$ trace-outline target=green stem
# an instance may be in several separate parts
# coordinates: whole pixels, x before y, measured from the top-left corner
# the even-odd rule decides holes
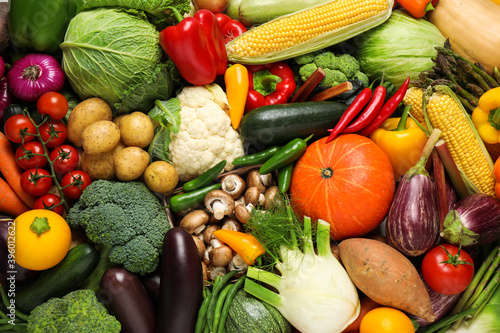
[[[500,105],[494,112],[493,116],[492,117],[492,121],[496,124],[500,125]]]
[[[273,273],[257,268],[253,266],[249,266],[247,273],[247,276],[254,279],[267,284],[277,289],[281,287],[282,282],[282,278],[279,276]]]
[[[317,224],[317,235],[316,240],[318,256],[322,257],[326,257],[330,255],[332,255],[330,243],[330,225],[327,221],[319,220]]]
[[[410,109],[411,111],[412,106],[413,105],[409,104],[407,105],[406,105],[401,116],[400,121],[399,121],[396,129],[394,130],[397,131],[402,131],[406,130],[406,125],[407,119],[409,115]]]
[[[179,24],[183,19],[184,19],[181,13],[175,7],[171,6],[166,6],[164,10],[165,12],[169,10],[173,13],[173,15]]]
[[[312,238],[312,222],[310,217],[305,216],[304,219],[304,248],[303,250],[306,255],[310,255],[314,254],[314,246]]]
[[[493,279],[494,285],[487,287],[491,287],[491,290],[489,290],[487,295],[483,301],[476,307],[472,317],[465,319],[466,323],[470,325],[470,322],[475,319],[489,302],[494,295],[498,288],[500,287],[499,279],[498,277]]]
[[[452,314],[430,325],[426,327],[425,333],[432,333],[444,329],[445,332],[450,326],[450,325],[463,318],[473,313],[473,309],[468,309],[458,313]]]
[[[244,290],[255,297],[277,308],[281,306],[282,302],[282,299],[280,295],[264,287],[249,279],[245,279]]]
[[[90,275],[83,283],[80,287],[80,289],[87,289],[92,290],[96,293],[100,288],[100,281],[105,272],[110,268],[116,265],[110,261],[109,257],[109,253],[112,247],[111,245],[105,245],[100,247],[100,258],[98,263],[95,269]]]
[[[486,287],[490,280],[491,276],[497,271],[496,274],[498,275],[498,271],[497,270],[500,262],[500,255],[497,255],[497,256],[484,275],[480,282],[475,289],[474,293],[472,295],[466,304],[465,303],[465,308],[475,307],[473,306],[476,305],[477,307],[477,300],[480,296],[483,291]]]

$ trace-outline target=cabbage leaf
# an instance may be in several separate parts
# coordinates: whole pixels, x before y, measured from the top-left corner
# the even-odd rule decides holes
[[[81,99],[96,97],[102,98],[113,108],[116,114],[127,113],[133,111],[140,111],[147,112],[152,106],[155,99],[167,100],[172,92],[173,81],[172,74],[173,66],[169,66],[161,62],[162,52],[158,37],[159,33],[141,11],[112,8],[98,8],[81,12],[70,21],[64,41],[60,46],[63,52],[62,66],[72,87]]]

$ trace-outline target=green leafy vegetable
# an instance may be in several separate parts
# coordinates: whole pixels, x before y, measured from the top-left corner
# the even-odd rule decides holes
[[[166,65],[161,62],[162,52],[159,42],[157,29],[147,19],[146,15],[137,10],[127,10],[112,8],[98,8],[81,12],[70,21],[64,41],[60,46],[63,52],[62,66],[71,85],[80,98],[100,97],[113,107],[116,114],[127,113],[133,111],[148,111],[152,106],[152,102],[156,99],[168,99],[173,90],[172,65]]]
[[[405,12],[400,10],[395,10],[386,22],[356,37],[355,43],[359,46],[357,57],[360,63],[361,71],[373,80],[384,76],[384,80],[393,82],[396,86],[400,86],[409,75],[412,80],[417,79],[420,72],[431,69],[434,65],[432,59],[437,53],[435,47],[444,45],[445,39],[436,27],[424,19],[415,19]]]
[[[157,121],[168,128],[173,134],[178,134],[181,121],[181,117],[180,113],[182,108],[180,102],[178,98],[173,98],[164,101],[156,100],[154,103],[154,107],[149,111],[148,115],[153,121]]]

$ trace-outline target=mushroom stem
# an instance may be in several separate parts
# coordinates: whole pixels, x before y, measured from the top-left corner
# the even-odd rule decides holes
[[[226,208],[226,205],[222,202],[218,200],[216,200],[212,202],[212,207],[214,216],[217,220],[221,220],[224,216],[225,215],[224,212]]]

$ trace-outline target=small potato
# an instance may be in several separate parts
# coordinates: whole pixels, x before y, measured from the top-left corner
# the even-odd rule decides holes
[[[114,118],[113,117],[113,121],[118,127],[120,123],[122,118],[126,116],[128,114],[122,114],[120,115],[119,115]]]
[[[99,154],[89,154],[85,152],[82,154],[81,167],[82,170],[88,173],[92,180],[96,180],[100,179],[111,180],[115,179],[114,162],[114,150],[112,151]]]
[[[68,140],[74,145],[78,147],[82,147],[82,134],[84,129],[90,124],[99,120],[107,120],[111,121],[113,117],[112,111],[109,105],[103,100],[99,98],[89,98],[79,103],[75,108],[74,108],[69,117],[67,122]]]
[[[129,146],[133,146],[143,148],[147,147],[153,139],[154,135],[154,125],[151,119],[145,114],[141,112],[134,112],[123,117],[119,122],[119,127],[121,134],[121,138],[125,145]]]
[[[134,180],[138,178],[142,175],[149,164],[149,154],[141,148],[137,147],[125,147],[116,153],[114,161],[115,173],[117,178],[121,181],[130,181]]]
[[[155,161],[149,165],[146,169],[144,173],[144,181],[148,188],[154,192],[164,194],[174,190],[178,183],[179,179],[178,174],[176,170],[170,163],[163,161]]]
[[[82,134],[82,147],[85,152],[89,154],[99,154],[112,151],[116,146],[120,140],[120,131],[117,125],[111,121],[107,120],[101,120],[90,124],[85,128]]]

